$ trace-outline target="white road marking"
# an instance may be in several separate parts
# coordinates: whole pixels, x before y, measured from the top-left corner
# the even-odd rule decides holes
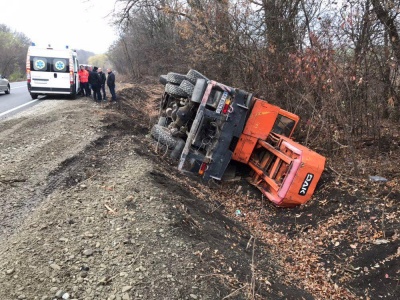
[[[23,107],[35,102],[39,100],[40,99],[36,99],[21,105],[9,110],[2,113],[0,113],[0,117],[9,113]]]

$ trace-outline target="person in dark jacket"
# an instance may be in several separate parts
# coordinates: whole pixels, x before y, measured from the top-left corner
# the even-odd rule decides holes
[[[112,96],[111,101],[116,101],[115,86],[115,75],[109,67],[107,70],[108,75],[107,78],[107,85],[109,88],[111,95]]]
[[[100,91],[101,86],[101,82],[100,77],[97,71],[99,69],[96,67],[94,67],[92,71],[89,72],[89,77],[88,79],[92,89],[93,93],[93,97],[95,101],[99,103],[102,99]]]
[[[102,68],[98,68],[98,75],[99,73],[101,83],[100,90],[102,94],[102,98],[104,101],[107,100],[106,95],[105,85],[106,83],[106,76],[104,72],[102,72]]]

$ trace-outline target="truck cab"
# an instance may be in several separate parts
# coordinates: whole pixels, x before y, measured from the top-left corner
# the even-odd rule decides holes
[[[236,146],[232,159],[245,164],[251,168],[248,181],[259,189],[274,205],[289,207],[303,204],[309,201],[324,170],[325,161],[324,157],[291,139],[299,120],[298,116],[269,103],[265,100],[254,98],[244,129]]]

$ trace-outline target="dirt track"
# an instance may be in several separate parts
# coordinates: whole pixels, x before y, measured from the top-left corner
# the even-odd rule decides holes
[[[147,136],[156,116],[158,98],[162,92],[162,85],[131,87],[119,92],[123,103],[121,110],[97,106],[88,99],[68,100],[47,100],[24,112],[0,122],[0,196],[1,202],[0,223],[0,299],[83,299],[365,299],[397,299],[399,295],[398,240],[398,191],[382,187],[379,199],[374,189],[352,195],[337,188],[339,179],[331,179],[323,184],[313,202],[303,207],[290,210],[277,209],[265,202],[261,206],[260,195],[243,181],[206,186],[194,178],[183,177],[163,156],[164,150]],[[234,215],[239,208],[242,216]],[[343,190],[354,189],[348,185]]]

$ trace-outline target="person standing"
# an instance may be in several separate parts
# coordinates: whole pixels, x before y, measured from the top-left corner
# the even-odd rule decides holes
[[[86,71],[83,65],[81,65],[79,70],[78,73],[80,84],[80,89],[79,94],[86,97],[90,96],[90,93],[88,80],[89,74],[87,70]]]
[[[87,87],[88,91],[88,95],[86,96],[91,97],[91,87],[90,82],[88,82]],[[90,67],[86,65],[85,68],[85,69],[88,73],[88,77],[91,71],[91,68]]]
[[[104,72],[102,72],[102,68],[98,68],[98,73],[100,77],[101,87],[100,85],[100,90],[102,93],[102,97],[104,101],[107,100],[106,95],[105,87],[106,81],[106,76]]]
[[[97,67],[93,67],[93,70],[89,72],[89,83],[91,86],[93,93],[93,99],[98,103],[100,103],[102,99],[101,96],[100,90],[101,84],[100,77],[97,71],[98,69]]]
[[[108,75],[107,78],[107,85],[109,88],[111,95],[112,96],[111,101],[116,101],[115,86],[115,75],[109,67],[107,70]]]

